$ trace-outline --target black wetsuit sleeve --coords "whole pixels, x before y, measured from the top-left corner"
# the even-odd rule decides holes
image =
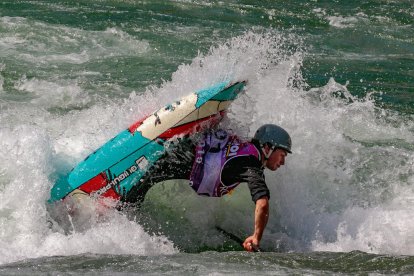
[[[227,162],[223,169],[221,178],[224,185],[231,185],[238,182],[247,182],[251,195],[253,201],[255,202],[259,199],[265,196],[270,199],[270,193],[265,181],[263,169],[260,162],[256,157],[252,156],[240,156],[232,159]]]
[[[121,198],[122,201],[129,203],[135,203],[138,208],[142,202],[143,202],[146,194],[153,185],[160,182],[173,179],[189,179],[194,158],[194,153],[195,145],[191,140],[182,138],[175,145],[171,145],[171,148],[166,150],[163,156],[152,166],[148,170],[143,176],[131,189],[126,195]]]

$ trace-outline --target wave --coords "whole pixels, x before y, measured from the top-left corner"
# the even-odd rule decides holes
[[[220,247],[226,239],[215,230],[216,225],[243,237],[251,233],[253,225],[253,206],[246,186],[240,187],[233,195],[220,199],[197,198],[185,183],[177,181],[168,182],[153,188],[142,211],[128,214],[110,213],[104,221],[93,225],[88,230],[67,235],[49,228],[45,203],[53,182],[51,176],[63,167],[70,168],[117,133],[144,115],[190,92],[224,80],[236,81],[248,79],[247,92],[233,104],[223,127],[231,128],[242,137],[249,138],[262,123],[276,123],[288,130],[293,140],[293,154],[288,156],[286,166],[275,173],[267,173],[266,177],[271,193],[271,217],[263,242],[264,247],[273,251],[351,250],[356,249],[377,253],[413,254],[413,247],[409,239],[414,226],[407,218],[412,212],[412,191],[408,188],[414,184],[413,159],[413,123],[397,113],[392,113],[378,106],[371,97],[357,98],[351,95],[345,84],[339,84],[333,79],[323,87],[309,87],[302,76],[302,62],[307,50],[300,37],[286,33],[249,31],[196,56],[190,64],[183,64],[173,73],[170,81],[109,100],[103,97],[94,98],[83,108],[61,113],[51,112],[48,100],[53,91],[62,89],[59,83],[41,81],[34,79],[23,81],[18,88],[37,94],[39,100],[18,104],[11,102],[0,113],[0,221],[3,230],[0,234],[0,261],[4,263],[31,257],[80,254],[88,252],[122,254],[172,254],[178,251],[201,251]],[[85,90],[75,90],[74,98],[50,97],[56,106],[69,105],[89,99]],[[405,247],[393,240],[396,235],[406,238]],[[79,32],[79,41],[88,40],[89,33]],[[107,53],[113,46],[107,45],[101,53]],[[74,89],[76,81],[65,86]],[[117,30],[107,30],[111,37]],[[387,215],[387,222],[380,220]]]

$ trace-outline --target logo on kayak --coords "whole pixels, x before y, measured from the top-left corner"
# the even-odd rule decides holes
[[[113,180],[106,185],[100,189],[96,191],[91,194],[93,197],[98,197],[102,195],[112,188],[113,187],[114,187],[131,175],[139,170],[143,170],[147,167],[149,163],[145,156],[142,156],[136,160],[134,164],[114,178]]]

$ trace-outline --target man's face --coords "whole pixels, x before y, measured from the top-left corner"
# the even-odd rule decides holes
[[[277,170],[280,166],[284,165],[285,161],[285,156],[286,158],[287,153],[285,150],[281,149],[275,149],[268,159],[266,163],[266,167],[269,169],[273,171]]]

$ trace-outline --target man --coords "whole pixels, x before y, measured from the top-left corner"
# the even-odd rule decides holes
[[[263,170],[267,168],[274,171],[284,164],[287,153],[291,153],[291,139],[288,133],[281,127],[271,124],[267,124],[260,127],[256,132],[251,142],[240,141],[241,139],[222,130],[206,132],[196,145],[190,142],[181,142],[174,146],[172,150],[167,150],[165,156],[161,158],[129,192],[122,200],[127,203],[134,203],[140,205],[149,189],[156,183],[170,179],[189,179],[191,187],[200,195],[214,197],[220,197],[230,192],[242,182],[247,182],[252,198],[255,203],[255,214],[254,233],[245,239],[243,246],[247,251],[252,251],[258,247],[268,220],[269,212],[269,202],[270,194],[265,181]]]

